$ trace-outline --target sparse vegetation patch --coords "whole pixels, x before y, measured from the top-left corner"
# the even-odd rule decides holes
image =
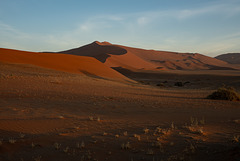
[[[216,91],[211,94],[207,97],[208,99],[221,100],[237,101],[240,101],[240,94],[232,87],[222,87],[220,88]]]

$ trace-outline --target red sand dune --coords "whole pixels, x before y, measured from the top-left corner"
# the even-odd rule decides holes
[[[8,49],[0,48],[0,62],[15,63],[26,64],[30,64],[46,68],[54,69],[55,70],[73,73],[79,73],[95,77],[107,78],[119,80],[128,80],[129,82],[129,79],[112,69],[106,66],[105,65],[94,58],[82,56],[78,56],[62,54],[50,53],[43,53],[31,52],[23,51]]]
[[[116,45],[106,42],[100,42],[96,41],[92,43],[78,48],[60,52],[62,53],[83,56],[89,56],[94,57],[105,64],[110,67],[120,67],[132,70],[133,69],[156,70],[170,70],[168,69],[174,70],[178,69],[179,70],[190,70],[213,69],[233,69],[238,68],[225,62],[220,60],[199,54],[169,52],[163,51],[147,50]]]
[[[150,62],[148,62],[125,49],[121,46],[115,45],[113,45],[107,42],[100,42],[96,41],[92,43],[81,47],[65,51],[59,52],[61,53],[77,55],[82,56],[89,56],[94,57],[105,64],[110,67],[122,67],[128,69],[153,69],[157,68],[157,65],[155,65]]]

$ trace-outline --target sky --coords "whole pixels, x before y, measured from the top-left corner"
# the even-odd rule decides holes
[[[121,0],[117,1],[113,0],[90,0],[86,1],[78,0],[0,0],[0,47],[30,51],[60,51],[78,47],[97,41],[107,41],[111,43],[116,44],[147,49],[181,52],[199,53],[213,57],[222,53],[240,52],[240,0]]]

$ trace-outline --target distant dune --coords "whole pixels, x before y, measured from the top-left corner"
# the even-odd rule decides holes
[[[119,45],[115,45],[108,42],[100,42],[96,41],[92,43],[78,48],[59,52],[62,53],[83,56],[87,56],[94,57],[109,67],[119,67],[131,70],[204,70],[215,69],[213,70],[220,69],[235,69],[238,67],[231,65],[226,62],[200,54],[194,53],[195,54],[189,53],[182,53],[162,51],[148,50],[123,46]]]
[[[108,67],[94,58],[83,56],[78,56],[62,54],[50,53],[42,53],[30,52],[8,49],[0,48],[0,62],[12,63],[25,64],[29,64],[51,69],[73,73],[79,73],[87,75],[93,77],[102,78],[106,78],[120,80],[126,80],[130,81],[130,79],[129,79],[112,69]]]
[[[230,53],[226,54],[223,54],[216,57],[215,58],[229,63],[232,64],[240,64],[240,53]]]

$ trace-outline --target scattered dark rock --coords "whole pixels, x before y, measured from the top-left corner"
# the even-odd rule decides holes
[[[185,85],[181,82],[175,82],[174,86],[176,86],[181,87]]]
[[[191,83],[188,81],[183,83],[185,84],[184,85]]]
[[[158,86],[164,87],[166,86],[162,83],[160,83],[155,86]]]
[[[138,82],[144,85],[150,85],[150,83],[145,81],[140,81]]]

